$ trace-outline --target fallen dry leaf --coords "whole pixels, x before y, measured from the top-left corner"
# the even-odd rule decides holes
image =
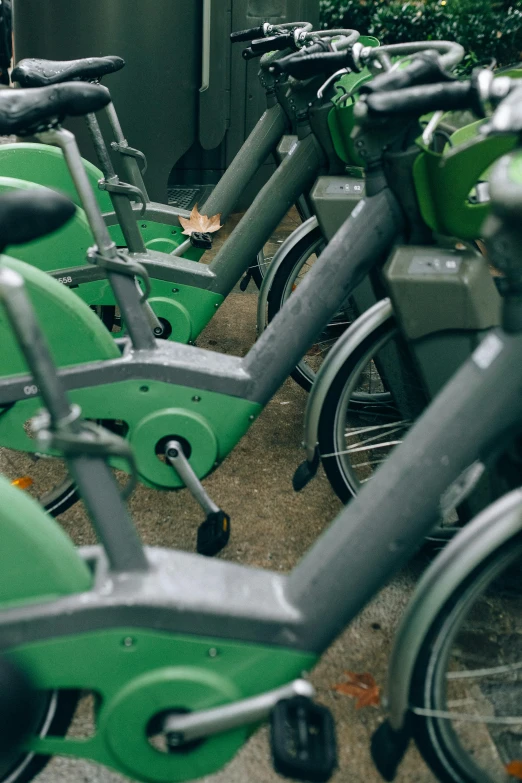
[[[179,220],[184,230],[182,233],[186,235],[190,235],[195,232],[208,233],[212,233],[217,231],[221,228],[220,219],[221,215],[219,214],[209,218],[208,216],[200,214],[196,204],[191,211],[189,220],[181,217],[180,216]]]
[[[506,772],[511,776],[519,780],[522,780],[522,761],[518,760],[515,760],[506,765],[505,768]]]
[[[363,673],[359,674],[349,671],[345,672],[348,682],[339,683],[333,686],[333,689],[342,694],[350,697],[356,699],[356,709],[368,706],[378,707],[380,704],[380,688],[377,684],[373,676],[369,673]]]

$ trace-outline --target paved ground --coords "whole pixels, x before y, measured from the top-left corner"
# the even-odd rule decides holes
[[[306,394],[290,379],[282,388],[237,448],[216,473],[205,481],[206,490],[232,515],[233,529],[231,543],[221,557],[227,560],[285,571],[289,570],[334,517],[340,506],[325,477],[321,473],[300,495],[293,492],[290,479],[301,458],[300,443]],[[340,756],[340,769],[333,779],[337,783],[377,783],[380,779],[373,767],[368,752],[370,736],[382,717],[382,711],[373,707],[356,711],[352,700],[333,691],[331,686],[342,678],[343,670],[370,671],[381,686],[386,684],[386,665],[395,628],[424,562],[420,557],[409,569],[399,575],[366,609],[323,657],[312,676],[321,701],[330,707],[336,718]],[[130,506],[146,544],[176,547],[193,552],[197,527],[202,513],[186,492],[163,494],[139,487]],[[245,354],[255,339],[256,296],[251,283],[247,293],[234,292],[228,299],[199,340],[201,346],[237,355]],[[281,780],[270,767],[266,730],[260,730],[227,768],[217,775],[203,780],[207,783],[269,783]],[[42,783],[115,783],[124,779],[103,768],[83,762],[54,759],[38,779]],[[77,544],[94,543],[94,536],[80,506],[65,514],[64,525]],[[416,753],[411,749],[397,779],[406,783],[431,783],[434,779]],[[81,733],[88,730],[90,713],[87,704],[83,702],[76,717],[75,729]],[[274,237],[276,245],[292,225],[287,223]]]

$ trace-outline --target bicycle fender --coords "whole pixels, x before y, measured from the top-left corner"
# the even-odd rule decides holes
[[[316,458],[316,453],[319,423],[323,406],[330,387],[338,373],[352,351],[376,329],[393,317],[393,308],[389,297],[379,301],[360,316],[343,334],[337,341],[321,366],[309,395],[305,415],[303,445],[306,452],[307,461],[312,464]]]
[[[460,583],[486,558],[507,541],[522,531],[522,489],[517,489],[505,495],[482,511],[455,536],[424,574],[418,585],[399,626],[389,664],[388,691],[388,723],[394,732],[400,733],[405,724],[408,713],[411,682],[416,660],[426,634],[443,606]]]
[[[257,332],[259,336],[267,326],[266,315],[270,291],[276,274],[288,253],[306,236],[316,229],[319,225],[316,217],[312,216],[295,229],[285,240],[276,252],[264,277],[258,298],[257,313]]]
[[[89,590],[92,583],[92,576],[87,565],[61,527],[25,492],[11,485],[8,480],[0,475],[0,492],[2,499],[0,511],[0,534],[3,542],[0,551],[0,603],[3,609],[13,606],[20,606],[21,602],[48,601],[64,596]]]
[[[63,192],[78,206],[82,206],[81,201],[66,164],[62,151],[58,148],[51,145],[24,142],[0,145],[0,177],[10,177],[25,180]],[[88,160],[82,159],[84,167],[102,213],[113,210],[108,192],[98,189],[98,181],[103,178],[102,172]]]

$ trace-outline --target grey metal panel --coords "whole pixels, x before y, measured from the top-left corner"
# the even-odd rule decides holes
[[[125,58],[127,65],[122,71],[107,78],[123,128],[131,144],[142,149],[148,158],[147,185],[152,199],[166,201],[168,176],[173,163],[188,150],[196,138],[201,54],[201,3],[193,0],[154,0],[148,4],[139,0],[14,0],[15,60],[27,57],[39,57],[58,60],[109,54],[119,55]],[[80,121],[70,124],[78,134],[82,153],[95,162],[94,154],[86,131]]]
[[[199,94],[199,141],[204,150],[216,148],[223,140],[229,124],[230,108],[230,45],[227,40],[231,30],[231,0],[213,0],[211,7],[210,53],[210,76],[208,88]]]
[[[231,124],[224,143],[226,148],[225,165],[229,166],[239,148],[254,126],[265,107],[265,96],[258,79],[259,61],[256,59],[246,62],[241,57],[242,46],[234,45],[231,51]],[[246,29],[268,21],[275,23],[281,23],[297,20],[309,21],[317,28],[319,24],[319,0],[233,0],[232,13],[232,29]],[[240,202],[240,208],[246,208],[274,171],[275,165],[271,156],[258,172],[251,185],[245,192]]]

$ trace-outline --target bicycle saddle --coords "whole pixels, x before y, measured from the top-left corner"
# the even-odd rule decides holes
[[[104,57],[95,57],[66,61],[52,61],[44,59],[27,58],[20,61],[12,71],[12,81],[19,83],[21,87],[41,87],[76,80],[89,80],[98,79],[105,75],[119,71],[126,64],[122,58],[115,56],[106,56]]]
[[[14,191],[0,195],[0,250],[10,245],[23,244],[51,233],[62,226],[74,215],[76,208],[73,202],[62,194],[47,188],[35,188],[28,190]]]
[[[77,83],[73,82],[59,85],[28,90],[16,89],[0,90],[0,134],[20,134],[24,132],[34,132],[48,120],[55,119],[61,120],[66,116],[76,116],[98,111],[110,102],[110,95],[107,89],[100,85]]]

